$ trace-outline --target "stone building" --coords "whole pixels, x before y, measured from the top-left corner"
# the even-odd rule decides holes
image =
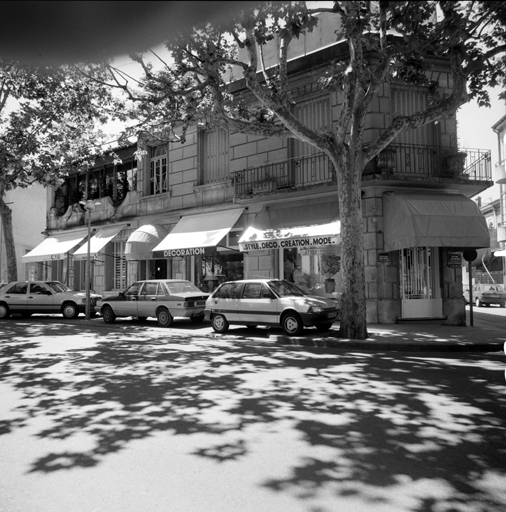
[[[87,253],[87,214],[83,206],[72,200],[86,197],[95,204],[90,216],[93,289],[99,293],[120,289],[140,278],[186,278],[207,291],[223,280],[257,277],[276,277],[290,279],[313,294],[340,297],[340,217],[336,189],[336,174],[327,157],[301,141],[247,135],[196,124],[188,129],[186,143],[161,144],[148,140],[123,150],[122,165],[107,161],[84,174],[70,177],[63,191],[55,191],[54,207],[48,214],[48,230],[53,242],[28,257],[52,261],[53,276],[83,290],[84,258]],[[490,150],[466,150],[458,146],[456,116],[399,135],[394,143],[368,165],[362,176],[362,196],[365,236],[367,318],[369,323],[392,323],[405,319],[440,318],[453,325],[465,325],[465,309],[462,294],[462,250],[489,246],[489,235],[483,214],[470,198],[492,185]],[[335,127],[340,118],[340,94],[323,90],[319,80],[328,62],[341,55],[329,23],[302,38],[288,63],[296,115],[312,128]],[[424,107],[429,100],[429,88],[409,87],[394,82],[386,83],[368,111],[366,143],[376,138],[396,114],[411,114]],[[430,79],[445,91],[452,89],[446,62],[434,58]],[[230,93],[249,97],[243,80],[231,78]]]

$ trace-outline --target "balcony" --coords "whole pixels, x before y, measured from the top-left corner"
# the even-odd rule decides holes
[[[236,199],[275,194],[310,188],[325,185],[335,184],[337,182],[335,170],[327,155],[321,153],[310,156],[294,158],[283,161],[272,163],[233,172],[234,195]]]
[[[491,154],[490,150],[470,149],[453,150],[439,147],[407,145],[391,145],[368,164],[363,174],[363,180],[381,179],[402,180],[430,180],[439,179],[443,181],[469,182],[492,181],[491,164]],[[290,159],[233,172],[234,194],[235,199],[244,199],[308,189],[320,186],[335,185],[337,181],[335,169],[326,154],[321,153],[309,156]]]
[[[490,150],[472,149],[455,149],[432,146],[402,145],[392,144],[369,163],[364,172],[364,176],[381,174],[383,173],[405,177],[410,176],[422,178],[433,178],[484,181],[491,181],[492,177],[491,168],[491,154]]]

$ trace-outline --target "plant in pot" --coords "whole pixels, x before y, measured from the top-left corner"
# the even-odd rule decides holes
[[[336,254],[330,253],[322,253],[320,260],[320,271],[324,278],[325,276],[325,289],[326,293],[333,293],[335,290],[335,281],[333,278],[334,275],[340,271],[341,265],[341,256]]]

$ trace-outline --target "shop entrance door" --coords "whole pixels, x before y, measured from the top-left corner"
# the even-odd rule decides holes
[[[400,253],[401,285],[402,318],[440,318],[443,316],[439,277],[439,260],[437,248],[421,247],[404,249]]]

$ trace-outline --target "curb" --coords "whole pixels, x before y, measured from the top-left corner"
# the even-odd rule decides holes
[[[352,349],[364,351],[397,351],[420,352],[497,352],[506,351],[506,342],[476,343],[413,343],[408,342],[404,343],[396,343],[369,341],[337,340],[326,338],[320,338],[316,339],[308,338],[291,338],[285,335],[274,335],[269,338],[280,344],[296,346],[308,348],[341,349]]]

